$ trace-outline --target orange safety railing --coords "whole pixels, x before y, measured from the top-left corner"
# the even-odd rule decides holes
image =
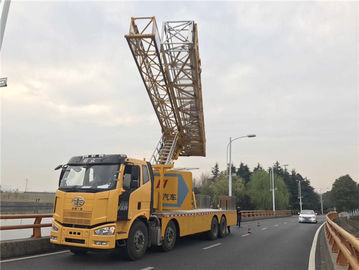
[[[250,219],[258,217],[263,217],[284,216],[289,216],[291,215],[291,211],[289,210],[279,210],[275,211],[269,210],[244,210],[240,212],[243,219]]]
[[[350,269],[359,270],[359,239],[354,236],[342,228],[332,220],[338,217],[338,213],[334,212],[330,212],[332,213],[327,214],[326,219],[326,226],[325,224],[327,238],[328,238],[330,245],[332,245],[332,252],[339,253],[335,262],[339,265],[346,266]]]
[[[33,233],[32,238],[41,238],[41,228],[44,227],[50,227],[53,225],[50,223],[46,223],[42,224],[41,222],[43,218],[49,218],[53,216],[52,214],[23,214],[17,215],[0,215],[0,219],[25,219],[34,218],[34,222],[33,224],[13,225],[4,226],[0,226],[0,230],[5,230],[26,229],[31,228],[33,229]]]

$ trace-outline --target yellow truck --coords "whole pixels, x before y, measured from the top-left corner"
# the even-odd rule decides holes
[[[196,203],[192,188],[192,172],[173,169],[173,165],[152,165],[148,162],[141,160],[128,158],[124,155],[89,155],[72,157],[67,164],[58,166],[61,170],[59,182],[59,188],[56,194],[54,217],[50,240],[52,244],[68,246],[73,254],[83,254],[92,249],[113,249],[119,247],[124,247],[130,260],[140,259],[151,245],[162,246],[163,251],[168,251],[173,248],[178,237],[204,232],[208,232],[208,237],[213,240],[219,237],[225,237],[229,231],[228,227],[236,224],[236,212],[232,210],[208,209],[196,209]]]
[[[161,246],[164,251],[169,251],[174,247],[177,237],[206,232],[211,240],[226,236],[228,227],[236,224],[236,212],[232,210],[208,209],[197,209],[195,197],[192,191],[192,172],[174,169],[173,161],[180,156],[206,156],[206,146],[202,98],[201,73],[201,62],[199,56],[197,25],[194,21],[166,21],[163,26],[163,39],[160,40],[155,17],[139,17],[131,19],[129,34],[125,36],[160,124],[162,135],[149,162],[129,158],[125,155],[96,155],[78,156],[71,158],[67,164],[58,166],[61,171],[55,204],[54,217],[50,240],[54,244],[68,246],[74,254],[83,254],[92,249],[113,249],[119,247],[124,247],[129,258],[135,260],[143,256],[150,245]]]

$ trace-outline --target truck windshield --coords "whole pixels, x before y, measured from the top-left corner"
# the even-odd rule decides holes
[[[96,192],[112,189],[114,189],[116,185],[119,171],[119,165],[78,165],[74,166],[68,166],[63,169],[62,177],[60,182],[59,190],[69,191]]]

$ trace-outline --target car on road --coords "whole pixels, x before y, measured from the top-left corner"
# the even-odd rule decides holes
[[[298,220],[299,218],[299,223],[317,223],[317,217],[316,219],[317,214],[312,210],[302,210],[299,214]]]

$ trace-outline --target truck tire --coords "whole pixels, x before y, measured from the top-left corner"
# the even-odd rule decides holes
[[[225,216],[222,216],[220,222],[219,226],[219,230],[218,234],[219,238],[222,238],[226,237],[227,234],[226,233],[227,225]]]
[[[162,244],[162,250],[166,252],[171,250],[174,246],[176,241],[177,233],[176,227],[173,221],[171,220],[167,225],[164,235],[163,243]]]
[[[76,247],[72,247],[71,249],[70,247],[70,252],[71,252],[75,255],[83,255],[87,254],[88,250],[86,249]]]
[[[135,221],[130,230],[129,235],[127,241],[127,255],[130,260],[135,260],[139,259],[144,256],[145,253],[148,245],[148,231],[146,225],[142,222],[138,220],[136,221]]]
[[[218,221],[216,217],[215,216],[212,218],[211,225],[211,229],[212,230],[208,231],[208,237],[210,240],[214,240],[217,239],[218,235]]]

